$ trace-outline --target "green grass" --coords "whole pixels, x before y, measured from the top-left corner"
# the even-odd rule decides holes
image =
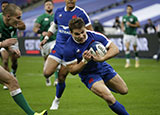
[[[17,78],[22,89],[23,94],[30,105],[34,110],[39,112],[44,109],[48,109],[49,115],[114,115],[114,113],[110,110],[105,101],[98,97],[88,90],[80,80],[79,76],[73,76],[69,74],[66,81],[66,88],[60,102],[60,106],[59,110],[55,111],[50,111],[49,109],[54,98],[56,90],[56,88],[52,86],[48,87],[45,86],[45,80],[42,74],[43,65],[43,61],[42,57],[21,57],[19,60],[19,65],[17,73]],[[124,67],[125,59],[112,59],[107,62],[113,66],[113,67],[126,82],[130,92],[126,95],[114,94],[117,100],[124,105],[128,112],[132,115],[160,115],[160,103],[159,105],[160,99],[160,61],[158,64],[155,60],[147,59],[140,59],[141,64],[140,68],[136,69],[134,67],[134,60],[131,60],[132,65],[131,68],[125,69]],[[3,90],[0,84],[0,115],[24,115],[25,113],[18,107],[10,96],[8,90]],[[53,76],[52,81],[53,83]]]

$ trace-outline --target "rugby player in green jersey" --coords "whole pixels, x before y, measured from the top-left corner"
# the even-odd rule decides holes
[[[22,12],[20,8],[14,4],[8,4],[3,11],[3,15],[0,15],[0,48],[4,48],[11,51],[12,52],[19,55],[21,53],[14,48],[12,48],[12,45],[14,45],[18,42],[16,38],[16,30],[18,26],[19,21],[21,21],[21,18]],[[19,107],[21,107],[26,114],[29,115],[47,115],[47,111],[45,109],[43,112],[39,113],[37,113],[33,110],[31,108],[25,99],[19,86],[17,79],[2,67],[0,65],[0,83],[8,87],[10,94]],[[12,111],[10,114],[12,115]],[[4,28],[5,26],[5,30]],[[3,114],[2,112],[1,114]]]
[[[53,21],[54,17],[53,11],[54,5],[52,0],[45,0],[44,5],[45,13],[44,13],[37,18],[35,22],[35,24],[33,30],[36,33],[41,35],[40,37],[40,41],[42,41],[47,34],[48,30],[51,25]],[[55,33],[55,34],[54,34],[49,38],[48,39],[46,44],[44,45],[43,46],[40,50],[41,50],[41,54],[44,58],[44,60],[45,62],[51,50],[54,46],[56,41],[56,34],[57,31],[52,32]],[[58,81],[58,68],[60,67],[58,67],[56,72],[55,73],[55,77],[54,86],[57,85]],[[46,86],[50,86],[51,84],[50,78],[46,78]]]
[[[20,52],[18,46],[18,41],[16,44],[10,47],[12,49],[1,48],[0,53],[1,51],[2,63],[2,64],[5,70],[10,71],[8,66],[9,60],[9,56],[11,57],[11,61],[12,63],[11,67],[12,71],[11,69],[11,74],[13,74],[16,78],[16,71],[18,66],[18,62],[17,60],[20,56]],[[3,33],[2,38],[4,39],[13,38],[11,37],[16,38],[17,38],[17,30],[15,29],[24,30],[26,28],[25,25],[22,20],[18,20],[20,21],[18,22],[16,27],[15,28],[10,26],[10,27],[5,24],[7,20],[5,17],[3,19],[3,11],[5,8],[9,3],[8,1],[3,1],[1,4],[2,13],[0,13],[0,21],[3,23],[0,23],[1,28],[0,29],[1,29]],[[7,89],[9,89],[5,86],[2,88]],[[14,51],[12,50],[13,48],[14,50]],[[7,19],[10,20],[12,19]]]
[[[132,14],[133,7],[131,5],[127,5],[127,14],[124,16],[123,17],[121,26],[122,30],[123,31],[124,31],[123,41],[126,48],[125,52],[126,58],[126,63],[125,68],[131,67],[130,66],[130,45],[133,45],[133,47],[135,55],[135,67],[138,68],[139,66],[139,60],[137,48],[137,36],[136,31],[137,27],[140,27],[139,21],[138,21],[137,17]]]

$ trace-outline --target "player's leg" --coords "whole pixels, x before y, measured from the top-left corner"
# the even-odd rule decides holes
[[[116,75],[116,76],[109,80],[105,83],[108,87],[112,89],[118,93],[123,94],[127,94],[128,92],[128,88],[126,84],[122,78],[117,74]]]
[[[126,68],[130,67],[130,51],[129,46],[130,48],[130,39],[129,35],[124,35],[123,42],[126,48],[125,53],[126,62],[125,67]]]
[[[16,78],[13,77],[10,73],[6,71],[0,66],[0,82],[8,87],[10,91],[10,94],[13,98],[16,103],[29,115],[33,115],[35,113],[30,107],[23,96],[22,92],[20,88],[16,79]]]
[[[110,91],[106,86],[107,85],[105,85],[103,80],[101,80],[96,82],[92,85],[91,90],[91,91],[97,95],[105,100],[113,112],[117,113],[119,115],[129,115],[127,111],[125,110],[124,106],[117,101],[116,100],[115,98]]]
[[[133,36],[132,41],[134,50],[135,58],[135,68],[138,68],[140,66],[139,61],[139,57],[137,49],[137,36]]]
[[[48,78],[55,72],[57,67],[59,64],[59,62],[58,62],[54,59],[51,57],[49,55],[44,65],[43,73],[46,78]]]
[[[56,94],[55,98],[52,103],[52,107],[51,105],[50,110],[57,110],[59,106],[59,101],[64,91],[65,87],[65,80],[68,73],[67,68],[63,65],[61,65],[61,67],[59,71],[58,78],[58,83],[56,87]]]
[[[18,58],[20,58],[21,54],[19,49],[18,42],[16,44],[11,46],[9,50],[9,51],[11,55],[11,60],[12,64],[11,66],[12,70],[11,68],[11,74],[13,74],[16,78],[16,73],[18,65]]]
[[[9,65],[8,67],[9,63],[9,54],[7,50],[3,48],[1,48],[1,51],[2,63],[3,68],[9,72],[10,70],[9,69]],[[8,87],[4,85],[3,88],[3,89],[7,90],[8,88]]]
[[[7,50],[3,48],[1,48],[1,51],[2,63],[3,68],[9,72],[8,62],[9,60],[9,54]]]
[[[58,82],[58,74],[61,67],[61,65],[59,64],[54,74],[54,78],[55,77],[53,85],[56,86],[57,86]]]
[[[16,54],[11,54],[11,63],[12,61],[11,70],[11,74],[15,77],[16,77],[16,73],[18,66],[18,60],[19,56]]]

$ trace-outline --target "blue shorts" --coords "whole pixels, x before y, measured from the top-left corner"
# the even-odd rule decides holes
[[[50,55],[49,53],[49,57],[53,58],[55,60],[60,63],[61,63],[63,59],[63,55],[64,45],[66,43],[57,43],[56,41],[56,43],[53,49],[52,48]]]
[[[104,75],[100,74],[102,73],[97,73],[82,75],[80,75],[81,79],[82,82],[86,85],[88,89],[91,89],[92,85],[96,82],[102,80],[106,83],[108,81],[117,75],[117,74],[114,69],[110,66],[108,69],[107,68]]]

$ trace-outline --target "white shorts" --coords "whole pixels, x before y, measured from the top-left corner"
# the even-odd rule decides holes
[[[135,35],[130,35],[124,34],[123,38],[123,42],[124,44],[129,43],[133,45],[137,45],[137,35],[133,36]]]
[[[46,56],[50,54],[48,53],[50,53],[52,48],[55,46],[56,40],[49,42],[44,45],[43,44],[43,49],[41,49],[41,54],[42,56]]]

